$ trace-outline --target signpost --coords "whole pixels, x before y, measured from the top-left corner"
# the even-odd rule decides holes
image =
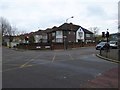
[[[109,35],[108,28],[106,34],[104,33],[106,32],[102,32],[102,38],[106,38],[107,43],[105,44],[106,56],[106,58],[110,47],[108,41],[109,43]],[[100,56],[101,54],[101,49],[100,51]]]

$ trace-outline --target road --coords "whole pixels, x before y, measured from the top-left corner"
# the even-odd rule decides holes
[[[3,88],[80,88],[85,87],[85,86],[88,82],[93,80],[102,75],[106,72],[110,70],[118,67],[119,66],[115,63],[110,62],[96,57],[96,53],[98,53],[98,51],[96,51],[94,47],[84,47],[86,48],[82,48],[70,50],[59,50],[51,51],[47,50],[43,51],[39,51],[21,50],[14,50],[6,48],[3,48],[2,62],[3,64],[2,71],[3,83],[2,81]]]

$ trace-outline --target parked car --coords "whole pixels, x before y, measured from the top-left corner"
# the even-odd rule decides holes
[[[96,45],[96,50],[104,50],[105,48],[105,44],[106,46],[107,42],[100,42],[100,43]]]
[[[117,41],[110,41],[109,44],[110,44],[110,48],[118,49],[117,48],[118,46]]]

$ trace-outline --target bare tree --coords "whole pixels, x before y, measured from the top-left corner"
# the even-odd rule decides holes
[[[1,17],[0,18],[0,31],[2,32],[2,36],[9,35],[7,36],[11,35],[11,32],[12,28],[10,24],[5,18]]]
[[[89,30],[93,32],[96,37],[99,33],[99,28],[97,27],[90,27]]]
[[[11,44],[13,37],[12,37],[15,33],[15,29],[13,28],[12,27],[8,21],[8,20],[2,17],[0,17],[0,30],[2,33],[2,37],[7,36],[9,39],[9,47],[11,47]],[[4,41],[4,40],[3,39],[3,41]]]
[[[90,27],[89,29],[92,33],[93,31],[94,37],[95,43],[96,41],[97,36],[98,37],[99,32],[99,28],[97,27]]]
[[[13,36],[17,35],[17,33],[18,29],[14,26],[13,28],[12,26],[11,35]]]
[[[28,33],[24,30],[23,30],[19,33],[24,34]]]

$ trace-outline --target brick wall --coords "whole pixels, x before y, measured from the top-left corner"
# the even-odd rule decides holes
[[[47,43],[39,43],[29,44],[25,44],[24,43],[17,45],[16,48],[23,49],[37,50],[42,50],[46,49],[53,50],[60,49],[64,49],[65,48],[64,45],[65,47],[64,43],[51,43],[53,44]],[[94,46],[97,44],[91,43],[86,44],[82,43],[67,43],[66,45],[67,49],[75,48],[86,47],[90,46]]]
[[[87,44],[81,43],[67,43],[66,45],[67,49],[76,48],[84,47],[95,46],[97,44],[93,43],[89,43]],[[64,49],[64,44],[62,43],[55,43],[51,45],[51,46],[53,50],[58,49]]]
[[[47,49],[51,49],[51,45],[47,43],[39,43],[27,44],[24,43],[17,45],[16,48],[23,49],[36,50],[42,50]]]

